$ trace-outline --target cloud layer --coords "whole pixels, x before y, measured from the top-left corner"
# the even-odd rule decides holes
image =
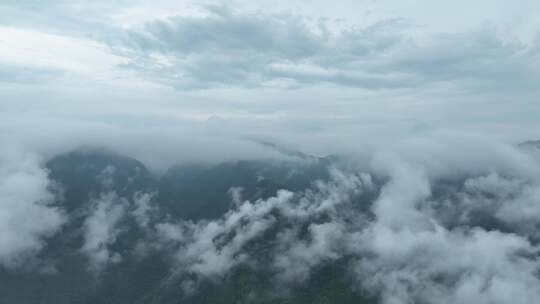
[[[92,198],[69,216],[70,228],[80,232],[83,242],[74,249],[86,256],[88,268],[99,274],[114,266],[158,253],[165,255],[170,264],[169,279],[179,282],[177,287],[185,297],[198,293],[205,282],[222,282],[240,267],[264,272],[276,287],[275,296],[287,297],[289,291],[307,282],[321,266],[342,263],[349,265],[344,275],[351,278],[349,288],[367,294],[383,304],[419,302],[440,303],[474,302],[479,303],[529,303],[540,297],[538,230],[538,212],[540,181],[540,154],[537,148],[516,147],[493,142],[470,142],[465,154],[456,154],[447,148],[464,139],[445,138],[403,143],[392,148],[374,151],[365,158],[359,157],[328,163],[329,179],[316,181],[303,191],[279,190],[272,196],[251,201],[243,198],[242,188],[230,189],[231,207],[225,214],[212,219],[182,220],[166,212],[159,202],[159,193],[136,192],[123,198],[115,192],[115,174],[123,174],[123,168],[105,164],[95,177],[104,192]],[[39,253],[47,244],[46,237],[54,236],[64,222],[63,207],[50,207],[56,197],[49,191],[51,183],[34,156],[5,151],[3,167],[3,225],[8,233],[3,234],[2,265],[9,269]],[[300,164],[290,174],[319,159],[303,154],[304,159],[288,160]],[[266,179],[262,170],[256,181]],[[83,216],[81,226],[72,226]],[[33,191],[21,191],[22,186]]]
[[[505,5],[478,3],[473,6],[459,2],[444,6],[446,11],[461,11],[466,5],[468,14],[461,23],[452,22],[439,10],[429,13],[417,8],[421,4],[390,5],[384,1],[355,3],[345,0],[334,6],[318,2],[309,7],[300,2],[270,4],[263,1],[255,5],[241,1],[219,5],[211,1],[179,3],[165,0],[151,7],[143,3],[106,2],[67,4],[58,0],[47,4],[8,2],[1,5],[2,20],[0,49],[2,72],[0,78],[3,118],[6,128],[21,129],[22,120],[39,121],[49,133],[59,129],[78,130],[76,137],[88,140],[90,130],[106,127],[118,136],[143,126],[153,126],[158,134],[174,131],[191,132],[198,124],[211,118],[221,119],[220,131],[235,135],[242,130],[284,141],[296,142],[307,133],[327,142],[309,143],[321,151],[335,135],[342,136],[341,142],[351,142],[350,137],[361,136],[363,140],[374,141],[370,134],[378,133],[376,140],[400,138],[405,135],[442,130],[480,133],[515,141],[534,138],[538,120],[538,74],[539,66],[538,28],[532,15],[537,4],[531,2],[509,11]],[[424,2],[421,7],[434,10],[431,4]],[[404,7],[417,7],[414,12]]]

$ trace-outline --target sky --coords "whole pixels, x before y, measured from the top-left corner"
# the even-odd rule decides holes
[[[540,75],[540,4],[536,1],[441,1],[294,1],[90,1],[7,1],[0,3],[0,136],[4,142],[13,142],[51,153],[83,144],[108,146],[131,151],[142,150],[149,140],[156,151],[165,142],[162,155],[190,146],[196,151],[206,150],[200,158],[220,158],[212,147],[224,145],[223,140],[239,144],[247,139],[262,138],[286,144],[312,153],[327,154],[349,149],[359,143],[367,146],[391,143],[404,138],[450,134],[495,138],[510,143],[539,138],[540,107],[538,86]],[[226,153],[244,157],[258,148],[248,146]],[[194,153],[186,152],[183,159],[194,160]]]

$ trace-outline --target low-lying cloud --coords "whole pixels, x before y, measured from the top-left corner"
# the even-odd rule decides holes
[[[306,280],[315,266],[347,257],[353,266],[352,271],[359,285],[350,288],[363,288],[380,295],[381,303],[408,303],[412,302],[451,303],[471,302],[480,303],[506,303],[513,301],[528,303],[539,297],[537,270],[539,266],[537,241],[522,225],[532,218],[528,210],[539,203],[530,187],[538,188],[537,180],[518,175],[512,178],[526,178],[527,182],[515,182],[510,176],[507,180],[490,171],[496,169],[488,167],[478,176],[455,182],[458,188],[447,194],[433,193],[441,180],[428,178],[436,172],[422,164],[416,164],[400,159],[377,158],[373,168],[384,174],[380,178],[386,179],[377,198],[371,202],[361,202],[369,205],[371,211],[361,212],[354,198],[373,189],[364,172],[364,181],[356,174],[335,172],[333,180],[305,193],[282,193],[266,201],[244,202],[219,220],[202,223],[195,227],[189,238],[176,238],[185,244],[177,255],[180,263],[189,262],[178,270],[206,276],[222,274],[238,263],[248,263],[257,257],[241,250],[247,241],[255,239],[270,229],[278,229],[275,239],[266,241],[275,244],[273,255],[276,280],[297,283]],[[501,230],[477,219],[482,217],[494,217],[511,226],[510,230]],[[307,235],[301,236],[301,227],[307,227]],[[476,173],[464,167],[458,169]],[[506,159],[518,167],[522,165]],[[232,231],[234,236],[227,237]]]
[[[16,267],[38,252],[45,246],[47,238],[58,232],[65,221],[65,217],[60,205],[60,198],[54,190],[55,185],[49,178],[47,172],[42,166],[39,156],[15,147],[3,146],[0,150],[0,231],[0,265],[9,268]]]
[[[140,257],[152,252],[162,252],[170,257],[170,275],[180,280],[180,287],[187,296],[197,291],[201,282],[226,280],[228,275],[238,267],[267,271],[275,285],[294,287],[305,283],[317,268],[334,263],[347,263],[351,290],[362,290],[385,304],[418,302],[423,303],[509,303],[529,303],[540,297],[538,230],[539,179],[540,165],[536,148],[527,149],[495,143],[469,147],[471,153],[458,155],[443,147],[452,143],[426,139],[423,143],[404,143],[393,148],[373,152],[367,159],[349,159],[344,166],[338,161],[329,168],[330,180],[314,182],[309,189],[296,192],[281,190],[269,198],[252,201],[244,199],[241,187],[230,189],[231,206],[228,212],[215,219],[181,220],[164,213],[156,199],[158,193],[137,192],[133,197],[123,198],[112,192],[104,193],[88,201],[87,214],[81,228],[84,241],[79,250],[87,257],[90,269],[99,273],[133,254]],[[50,184],[46,174],[33,156],[16,157],[6,152],[4,156],[2,189],[5,219],[2,224],[9,233],[3,235],[2,265],[9,268],[17,259],[37,252],[46,245],[45,237],[54,235],[63,222],[61,207],[48,206],[55,196],[47,189]],[[131,251],[115,252],[115,245],[133,225],[142,231]],[[101,185],[105,189],[114,189],[114,179],[107,179],[102,172],[95,177],[106,183]],[[22,180],[26,186],[33,185],[30,192],[17,187]],[[275,294],[287,297],[287,288],[283,288]],[[469,157],[482,157],[471,166]],[[27,221],[27,214],[38,221]],[[105,171],[115,173],[115,169],[107,167]],[[412,153],[411,147],[423,148]]]
[[[121,261],[122,257],[120,253],[111,250],[110,246],[115,243],[121,231],[119,224],[122,219],[125,215],[127,204],[126,200],[117,196],[114,192],[105,194],[91,202],[91,212],[84,222],[84,243],[81,249],[89,258],[91,262],[91,268],[95,270],[102,270],[108,263],[117,263]]]

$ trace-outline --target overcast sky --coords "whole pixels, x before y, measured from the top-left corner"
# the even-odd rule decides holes
[[[341,142],[386,142],[405,137],[444,133],[473,134],[495,137],[511,142],[539,138],[540,116],[540,2],[534,0],[426,1],[345,0],[327,1],[77,1],[4,0],[0,6],[0,136],[5,139],[49,145],[64,144],[106,144],[128,136],[160,141],[168,139],[167,145],[183,140],[223,137],[242,139],[260,136],[294,144],[301,148],[315,152],[328,153]]]

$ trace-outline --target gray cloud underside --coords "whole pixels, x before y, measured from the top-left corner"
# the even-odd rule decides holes
[[[110,42],[134,59],[127,67],[143,70],[171,85],[182,88],[206,88],[216,86],[230,86],[253,87],[279,84],[291,88],[322,83],[369,89],[383,89],[414,88],[441,83],[453,84],[459,89],[481,92],[492,90],[503,92],[537,91],[535,84],[539,79],[538,68],[540,63],[538,39],[531,45],[524,44],[515,39],[506,39],[495,26],[485,26],[467,32],[442,34],[434,33],[415,37],[413,26],[404,20],[394,19],[379,22],[367,27],[330,30],[322,20],[314,25],[300,16],[237,13],[226,8],[212,6],[207,17],[172,17],[147,23],[140,29],[127,32],[121,42],[117,40]]]

